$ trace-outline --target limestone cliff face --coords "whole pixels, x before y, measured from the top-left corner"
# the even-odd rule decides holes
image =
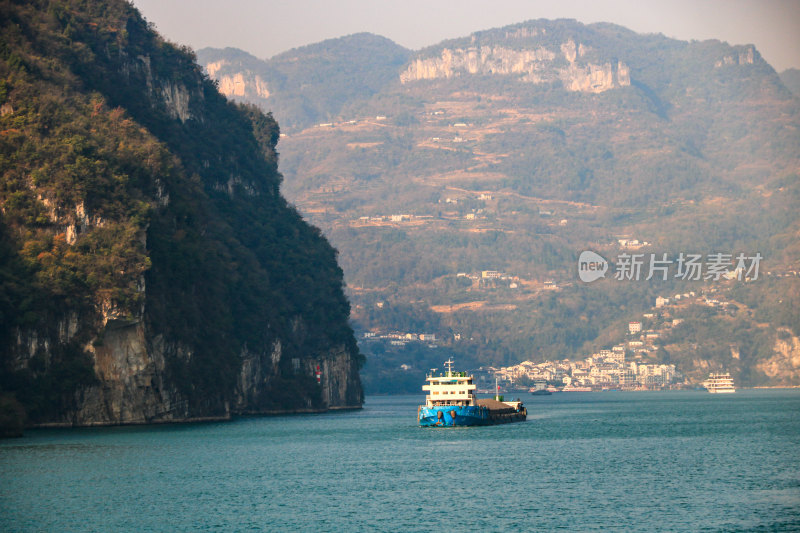
[[[304,377],[312,381],[317,381],[320,391],[321,404],[315,405],[311,398],[304,398],[302,404],[297,406],[297,410],[347,409],[360,407],[364,400],[360,388],[352,385],[358,381],[357,364],[350,351],[343,346],[338,346],[305,359],[291,358],[291,375]],[[280,378],[281,364],[285,356],[281,342],[275,342],[269,351],[258,353],[242,353],[242,365],[237,380],[235,399],[231,407],[234,413],[255,414],[277,412],[282,410],[268,406],[264,407],[263,397],[270,392],[273,381]]]
[[[630,85],[630,75],[628,67],[621,61],[615,62],[594,63],[584,59],[594,50],[570,39],[562,44],[559,51],[550,50],[543,46],[525,49],[517,49],[501,46],[486,46],[454,49],[444,48],[439,57],[415,58],[400,75],[401,84],[422,80],[447,79],[463,75],[515,76],[521,81],[538,84],[560,80],[568,91],[596,93]],[[527,37],[537,34],[518,30],[510,38]]]
[[[768,359],[760,361],[755,368],[769,377],[772,382],[778,385],[796,385],[800,384],[800,338],[792,334],[791,330],[784,328],[779,328],[775,344],[773,347],[774,355]]]
[[[76,411],[66,414],[65,419],[52,422],[75,425],[97,425],[153,422],[158,421],[178,421],[191,418],[187,405],[165,377],[165,358],[162,338],[148,340],[148,333],[141,320],[130,323],[105,328],[102,341],[94,339],[87,344],[86,349],[93,357],[94,371],[100,383],[80,391],[76,399]]]
[[[325,405],[332,409],[360,407],[363,402],[360,389],[353,388],[352,384],[358,380],[357,366],[352,354],[345,346],[340,346],[333,349],[321,357],[319,365],[315,366],[313,360],[309,360],[307,364],[307,371],[319,372],[322,389],[322,399]]]
[[[167,370],[167,361],[171,356],[186,360],[193,356],[192,350],[152,332],[142,319],[111,322],[99,331],[103,339],[95,336],[83,347],[91,356],[97,383],[76,391],[72,400],[56,417],[35,423],[41,426],[81,426],[178,422],[209,419],[226,419],[238,414],[269,414],[283,412],[359,408],[364,402],[358,375],[358,364],[353,354],[343,346],[333,347],[304,360],[296,369],[311,381],[319,377],[320,403],[315,402],[309,397],[297,398],[301,402],[290,408],[278,406],[269,401],[274,381],[280,378],[284,354],[279,340],[274,343],[271,350],[258,353],[244,352],[240,355],[241,365],[235,387],[230,400],[210,401],[206,412],[192,409],[180,389],[171,380]],[[13,363],[17,370],[28,368],[36,357],[43,357],[47,365],[54,346],[67,344],[79,338],[86,329],[95,329],[73,313],[57,322],[52,332],[17,330],[17,356]]]
[[[753,46],[746,46],[736,55],[727,55],[715,61],[715,68],[720,68],[725,66],[742,65],[750,65],[754,64],[755,58],[755,51]]]
[[[507,75],[516,74],[529,81],[534,81],[538,80],[547,63],[552,62],[556,54],[542,47],[531,50],[515,50],[499,46],[493,47],[486,46],[479,48],[457,49],[443,49],[440,57],[415,59],[400,76],[401,83],[426,79],[449,78],[462,74]]]
[[[189,87],[185,84],[171,80],[154,77],[151,64],[151,57],[146,54],[138,55],[134,61],[126,61],[120,69],[127,78],[139,73],[144,75],[149,96],[155,100],[163,103],[170,116],[179,120],[184,123],[190,119],[195,118],[189,108],[190,95],[193,91],[196,99],[201,93],[199,80],[195,80],[194,87]]]
[[[236,97],[242,99],[266,99],[270,97],[270,91],[267,82],[260,76],[246,69],[235,72],[229,72],[223,68],[229,65],[226,61],[221,60],[206,64],[205,68],[210,77],[217,80],[220,92],[229,97]]]
[[[566,89],[570,91],[599,93],[616,88],[630,85],[629,71],[625,63],[619,62],[614,69],[609,62],[602,65],[588,64],[581,67],[572,62],[569,67],[560,70],[559,75]]]

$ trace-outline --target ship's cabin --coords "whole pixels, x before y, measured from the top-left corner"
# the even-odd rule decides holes
[[[449,360],[444,364],[448,365],[448,369],[437,374],[435,368],[426,376],[427,384],[422,387],[423,391],[427,391],[426,402],[426,407],[443,406],[475,406],[477,401],[476,388],[473,377],[465,372],[453,372],[451,366],[453,361]]]

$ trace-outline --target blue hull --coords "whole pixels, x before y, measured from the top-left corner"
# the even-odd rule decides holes
[[[491,424],[489,409],[478,406],[445,406],[429,407],[421,406],[418,411],[418,415],[420,426],[429,427],[436,426],[443,427],[466,426],[477,426]]]

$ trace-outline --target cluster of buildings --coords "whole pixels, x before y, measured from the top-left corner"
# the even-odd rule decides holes
[[[460,143],[467,142],[465,141],[467,140],[460,136],[456,135],[451,139],[443,139],[440,137],[432,137],[431,136],[430,141],[436,143],[445,142]]]
[[[357,124],[360,122],[370,122],[374,119],[368,118],[367,119],[351,120],[345,120],[338,122],[321,123],[314,126],[316,128],[333,128],[338,126],[353,125]],[[374,118],[375,121],[384,121],[388,118],[384,115],[379,115]]]
[[[676,294],[672,296],[657,296],[655,303],[655,308],[664,311],[669,307],[689,305],[698,305],[720,309],[724,311],[731,309],[735,309],[735,305],[725,299],[721,296],[714,297],[717,292],[714,288],[707,288],[703,290],[701,295],[698,295],[694,292],[680,294]],[[653,314],[644,314],[652,318]]]
[[[659,347],[659,340],[666,332],[685,322],[684,318],[673,318],[668,308],[680,304],[692,303],[725,309],[729,304],[704,294],[699,296],[693,292],[666,297],[660,296],[656,299],[654,308],[642,314],[642,319],[628,322],[625,341],[610,348],[601,350],[582,360],[572,361],[568,359],[535,363],[531,361],[526,361],[513,366],[499,368],[489,367],[480,369],[476,374],[476,379],[492,385],[496,379],[509,388],[515,388],[515,384],[535,382],[560,383],[568,387],[580,387],[595,390],[612,389],[629,390],[650,390],[676,387],[684,385],[684,377],[673,364],[646,362],[653,359]]]
[[[519,276],[508,274],[502,271],[490,270],[484,270],[477,273],[472,273],[460,272],[456,274],[456,278],[463,278],[471,280],[476,287],[486,286],[493,283],[502,282],[507,283],[509,288],[514,289],[519,288],[523,283]],[[558,291],[561,287],[553,280],[545,280],[542,284],[541,289],[551,291]]]
[[[382,334],[368,331],[363,333],[363,338],[369,340],[379,340],[388,342],[393,346],[404,346],[410,342],[416,342],[427,343],[429,348],[436,348],[436,335],[432,333],[411,333],[395,332]]]
[[[491,270],[484,270],[479,273],[471,273],[461,272],[457,273],[457,278],[465,277],[474,280],[484,280],[499,279],[503,280],[518,279],[518,277],[509,275],[501,271]]]
[[[478,193],[477,199],[481,201],[490,201],[494,198],[490,193]],[[445,204],[453,204],[455,205],[459,203],[459,198],[446,197],[444,201]],[[442,203],[441,199],[438,203]],[[462,200],[463,202],[463,197]]]
[[[528,361],[510,367],[480,369],[476,374],[487,383],[493,384],[495,379],[511,388],[521,381],[534,382],[561,383],[565,386],[582,387],[598,390],[611,388],[625,390],[649,390],[675,387],[684,384],[684,377],[673,364],[662,364],[645,361],[653,359],[661,338],[667,332],[683,323],[686,319],[673,317],[672,310],[688,305],[701,305],[726,310],[733,304],[717,296],[714,288],[706,288],[699,294],[692,292],[657,297],[653,309],[642,314],[642,319],[628,322],[625,341],[608,349],[601,350],[582,360],[547,361],[539,363]]]
[[[643,247],[649,246],[651,243],[644,241],[640,241],[637,239],[625,237],[626,238],[618,238],[617,241],[620,247],[620,248],[630,250],[637,250]]]
[[[403,222],[407,222],[415,219],[416,218],[433,218],[432,215],[424,215],[418,216],[411,214],[392,214],[390,215],[364,216],[359,217],[358,221],[362,223],[373,223],[392,222],[396,223]]]
[[[478,287],[484,287],[490,285],[495,286],[499,282],[507,284],[510,289],[517,289],[520,285],[520,280],[519,276],[510,275],[501,271],[491,270],[484,270],[478,273],[473,273],[459,272],[455,277],[468,279],[472,281],[473,286]]]
[[[602,350],[582,360],[572,361],[568,359],[535,363],[528,361],[510,367],[482,369],[480,377],[492,384],[495,379],[511,388],[521,381],[534,382],[560,383],[568,387],[589,387],[592,391],[612,388],[623,390],[648,390],[669,388],[681,382],[683,378],[672,364],[648,363],[636,360],[626,361],[628,351],[624,345],[618,345],[609,350]]]
[[[652,308],[642,314],[640,319],[628,321],[623,341],[607,349],[603,349],[583,359],[538,362],[526,361],[507,367],[483,367],[473,371],[478,387],[486,391],[493,390],[496,381],[506,389],[516,390],[527,389],[536,384],[538,389],[544,382],[552,386],[561,386],[578,390],[654,390],[685,387],[689,384],[675,365],[655,362],[662,338],[674,328],[692,320],[689,316],[675,317],[675,312],[694,305],[716,308],[723,312],[733,313],[738,305],[727,300],[716,287],[705,287],[697,293],[693,291],[657,297]],[[395,346],[404,346],[411,342],[427,343],[430,348],[437,348],[437,336],[432,333],[414,333],[396,332],[383,334],[365,331],[363,338],[369,340],[383,340]],[[479,285],[504,281],[515,289],[520,281],[519,277],[495,270],[484,270],[477,273],[458,273],[456,277],[469,279]],[[557,290],[558,286],[552,281],[546,281],[545,289]],[[454,333],[453,340],[459,341],[462,335]],[[377,302],[377,307],[383,307],[383,302]]]
[[[462,215],[444,216],[418,215],[402,213],[400,214],[362,216],[351,221],[351,225],[359,226],[404,223],[414,222],[418,223],[425,222],[429,222],[435,219],[447,219],[454,220]],[[476,220],[485,218],[485,209],[475,209],[471,212],[463,215],[463,219],[468,220]]]

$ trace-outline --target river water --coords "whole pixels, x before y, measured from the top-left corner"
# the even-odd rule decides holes
[[[800,390],[744,390],[732,395],[713,395],[703,392],[630,392],[562,393],[537,397],[521,395],[528,408],[528,422],[481,428],[418,428],[415,422],[416,408],[424,396],[368,397],[364,410],[315,415],[245,418],[225,423],[28,431],[24,438],[0,441],[0,531],[108,532],[127,531],[567,531],[800,531]]]

